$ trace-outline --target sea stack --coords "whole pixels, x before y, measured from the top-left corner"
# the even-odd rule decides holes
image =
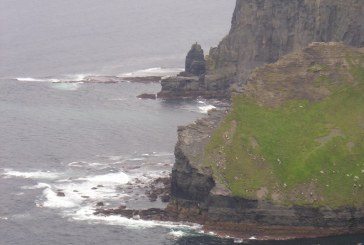
[[[192,75],[196,76],[200,76],[205,74],[206,72],[206,64],[204,56],[204,52],[200,44],[196,43],[192,45],[192,46],[186,57],[185,64],[185,72]]]

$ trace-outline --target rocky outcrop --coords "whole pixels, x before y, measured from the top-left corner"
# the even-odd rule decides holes
[[[194,44],[186,57],[186,72],[181,74],[180,78],[170,78],[162,82],[162,90],[159,97],[163,98],[198,97],[229,97],[232,91],[240,91],[245,83],[250,72],[255,68],[265,64],[274,62],[287,53],[304,48],[312,42],[342,42],[353,47],[364,47],[364,1],[358,0],[237,0],[232,20],[231,31],[220,43],[217,47],[210,50],[206,63],[207,67],[205,72],[205,62],[203,58],[203,51],[199,45]],[[185,78],[187,74],[192,74],[200,77],[197,82],[197,78],[193,81]]]
[[[205,74],[206,72],[206,64],[203,50],[199,44],[195,43],[191,48],[186,57],[185,64],[185,72],[192,75],[196,76],[200,76]]]
[[[312,42],[327,42],[331,41],[342,42],[350,46],[359,47],[364,47],[364,2],[361,0],[277,0],[273,1],[269,0],[237,0],[235,9],[232,20],[232,24],[230,32],[220,43],[217,48],[210,49],[208,61],[208,73],[216,74],[229,74],[233,77],[235,82],[244,83],[252,69],[276,61],[285,54],[305,47]]]
[[[172,173],[172,199],[167,209],[169,216],[175,216],[175,220],[186,220],[201,223],[207,228],[224,232],[232,232],[236,235],[251,234],[274,238],[283,237],[296,237],[323,236],[364,232],[364,207],[350,205],[338,207],[330,207],[326,205],[300,205],[296,203],[281,203],[257,194],[256,198],[246,198],[234,195],[228,186],[216,174],[211,164],[206,163],[207,148],[211,138],[226,116],[226,112],[216,111],[210,113],[208,118],[202,119],[190,125],[178,128],[178,140],[175,150],[176,159]],[[261,106],[270,107],[277,107],[292,99],[305,100],[313,102],[320,101],[344,86],[356,86],[362,82],[363,77],[358,69],[362,69],[364,50],[350,48],[342,44],[334,43],[313,43],[302,51],[287,55],[276,63],[254,70],[249,77],[244,94]],[[213,157],[214,164],[226,161],[222,153],[216,152]],[[228,142],[218,148],[223,151],[230,146]],[[229,168],[228,164],[221,164],[221,172]],[[227,134],[226,141],[230,140]]]
[[[169,220],[182,220],[200,223],[208,229],[227,234],[238,236],[254,235],[262,238],[267,236],[271,238],[308,237],[323,236],[364,232],[364,209],[350,208],[333,209],[325,207],[290,206],[276,205],[268,201],[246,199],[233,196],[227,188],[215,181],[211,169],[203,164],[204,149],[210,138],[211,134],[226,114],[226,112],[216,111],[210,113],[209,117],[187,126],[178,128],[178,142],[175,149],[176,160],[172,173],[172,198],[166,210]]]
[[[211,82],[207,83],[204,75],[200,76],[185,76],[181,74],[175,77],[170,77],[162,79],[161,82],[162,89],[157,95],[158,98],[163,99],[178,99],[195,98],[202,97],[207,99],[212,98],[219,98],[221,99],[229,97],[229,93],[228,90],[230,86],[230,82]]]
[[[203,51],[200,45],[196,43],[192,45],[192,46],[186,57],[185,64],[185,71],[181,72],[176,76],[168,77],[161,80],[161,85],[162,89],[157,95],[158,98],[163,99],[181,99],[202,97],[207,99],[212,98],[220,98],[220,99],[229,97],[229,93],[228,90],[230,86],[230,80],[223,81],[214,81],[207,82],[206,78],[206,64]]]

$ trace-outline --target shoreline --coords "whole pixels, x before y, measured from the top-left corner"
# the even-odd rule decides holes
[[[107,216],[116,215],[130,219],[134,219],[150,221],[172,222],[188,224],[197,224],[202,226],[200,232],[203,234],[209,235],[225,239],[233,239],[265,241],[285,241],[301,239],[329,238],[333,238],[337,236],[354,235],[360,235],[364,234],[364,227],[353,229],[318,227],[303,227],[281,226],[273,226],[250,224],[223,223],[219,222],[215,223],[207,223],[199,222],[196,220],[182,220],[175,217],[168,211],[168,207],[165,209],[154,208],[142,210],[132,209],[128,209],[124,206],[120,206],[122,207],[105,209],[101,208],[96,209],[94,214]]]

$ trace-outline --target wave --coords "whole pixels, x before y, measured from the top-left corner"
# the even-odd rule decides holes
[[[36,198],[35,202],[38,208],[43,208],[52,209],[64,217],[74,220],[82,220],[93,223],[99,223],[111,225],[120,225],[132,228],[144,228],[160,226],[171,227],[169,226],[180,227],[179,223],[173,224],[169,222],[148,221],[142,220],[124,218],[119,216],[109,216],[105,217],[93,214],[101,201],[104,208],[112,208],[124,205],[133,208],[136,201],[140,202],[148,208],[150,203],[151,207],[155,207],[156,204],[151,204],[148,197],[145,193],[152,182],[161,177],[167,177],[171,173],[164,166],[160,167],[159,163],[166,161],[173,154],[162,152],[144,152],[117,156],[117,154],[106,156],[97,156],[98,160],[94,161],[75,161],[62,165],[66,168],[59,172],[54,172],[38,170],[28,171],[20,171],[12,169],[6,169],[0,170],[0,177],[5,178],[21,178],[34,180],[37,184],[19,187],[24,193],[28,190],[40,190],[42,194]],[[136,159],[145,159],[145,162],[135,162]]]
[[[50,82],[54,83],[61,82],[61,80],[60,79],[52,78],[37,78],[25,77],[22,77],[18,78],[14,78],[18,81],[23,82]]]
[[[140,77],[157,76],[161,76],[161,77],[177,75],[179,73],[185,69],[179,68],[171,68],[153,67],[155,68],[150,68],[139,70],[133,72],[121,74],[121,77]]]
[[[182,106],[182,109],[192,112],[202,113],[203,114],[207,114],[210,110],[218,108],[207,101],[199,100],[195,102],[197,103],[191,104],[190,104]]]
[[[53,88],[61,90],[72,91],[78,90],[82,83],[83,85],[83,82],[70,83],[56,82],[58,83],[53,83],[52,86]]]
[[[117,184],[121,185],[126,184],[129,180],[129,179],[128,175],[122,172],[118,172],[120,173],[111,173],[103,175],[97,175],[84,178],[80,178],[77,180],[85,180],[92,183],[94,185],[98,185],[113,184]]]
[[[17,171],[10,169],[3,169],[3,171],[2,175],[6,178],[18,177],[30,179],[55,179],[59,177],[59,175],[58,173],[54,173],[47,171],[39,171],[23,172]]]
[[[77,167],[81,168],[86,167],[101,167],[105,166],[105,164],[97,162],[92,162],[80,161],[76,161],[74,162],[68,163],[68,166],[73,167]]]
[[[87,77],[92,76],[94,75],[92,74],[75,74],[71,75],[66,75],[64,79],[62,80],[65,81],[74,81],[72,82],[84,81]]]
[[[202,106],[198,107],[201,113],[205,114],[209,113],[207,112],[213,109],[216,109],[216,107],[212,105],[204,105],[206,106]]]
[[[62,90],[77,90],[82,83],[105,83],[128,82],[124,78],[131,77],[137,78],[148,77],[163,77],[175,75],[184,70],[180,68],[171,68],[153,67],[155,68],[150,68],[139,70],[132,72],[122,74],[117,76],[113,75],[107,75],[86,73],[70,74],[65,75],[56,77],[18,77],[14,79],[21,82],[47,82],[55,84],[55,85],[51,87]]]
[[[36,189],[50,188],[51,186],[49,184],[43,183],[38,183],[38,184],[31,186],[22,186],[21,189],[29,190]]]

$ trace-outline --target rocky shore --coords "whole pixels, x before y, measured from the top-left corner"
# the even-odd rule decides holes
[[[231,82],[229,79],[223,82],[217,79],[213,81],[209,78],[210,76],[206,74],[206,63],[203,50],[199,44],[195,43],[192,46],[186,57],[185,67],[185,71],[182,72],[175,76],[168,77],[161,80],[161,91],[157,95],[158,98],[165,99],[192,99],[200,97],[207,99],[225,99],[230,97],[230,92],[229,90]]]
[[[237,0],[229,34],[205,57],[200,45],[194,43],[186,57],[185,71],[174,77],[165,78],[161,80],[162,91],[157,94],[156,98],[169,99],[194,98],[198,97],[224,99],[236,94],[246,94],[252,103],[256,103],[258,107],[276,108],[292,100],[304,100],[310,102],[317,102],[336,92],[343,86],[355,86],[361,82],[362,67],[362,50],[348,50],[345,45],[356,47],[364,47],[364,29],[363,20],[364,3],[360,0]],[[320,199],[319,194],[313,198],[315,189],[305,196],[305,190],[294,190],[284,199],[286,183],[277,192],[268,190],[271,186],[258,186],[252,191],[240,186],[239,193],[240,189],[246,190],[247,195],[235,195],[231,187],[235,181],[223,175],[231,162],[238,162],[238,157],[224,158],[232,152],[238,156],[241,152],[248,152],[249,159],[241,164],[251,161],[255,171],[260,165],[262,171],[268,168],[264,161],[255,161],[253,151],[260,143],[253,138],[235,148],[231,148],[234,136],[242,140],[250,131],[236,135],[237,123],[244,124],[245,117],[241,122],[233,121],[227,131],[221,131],[223,144],[211,151],[212,155],[207,158],[209,142],[225,119],[231,115],[228,110],[210,111],[208,116],[189,125],[178,127],[178,141],[175,148],[175,163],[172,171],[170,200],[166,209],[132,210],[122,207],[108,210],[98,209],[96,213],[100,215],[116,214],[131,218],[150,219],[168,221],[186,221],[202,224],[206,230],[214,231],[218,234],[244,238],[254,236],[260,239],[287,239],[364,233],[364,207],[360,205],[322,205],[311,203]],[[302,194],[307,200],[298,199],[297,194]],[[313,42],[325,42],[308,47]],[[338,43],[326,44],[330,41],[342,42]],[[302,49],[303,53],[291,53]],[[316,190],[323,195],[325,191]],[[250,176],[242,172],[241,176]],[[235,174],[236,182],[239,177]],[[344,149],[351,151],[351,147]],[[206,159],[212,160],[208,164]]]

